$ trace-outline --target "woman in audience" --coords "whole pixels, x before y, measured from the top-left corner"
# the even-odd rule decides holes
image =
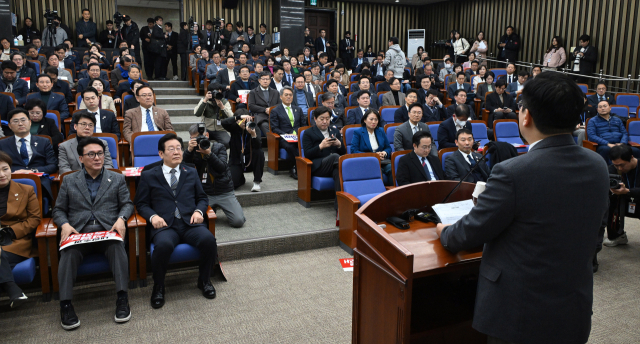
[[[131,83],[135,80],[141,80],[141,71],[139,65],[132,64],[129,69],[129,75],[128,82],[123,82],[118,85],[115,97],[114,96],[114,101],[116,104],[120,104],[122,100],[121,99],[123,93],[128,92],[132,95]]]
[[[565,50],[563,46],[563,41],[560,36],[556,36],[552,38],[552,43],[545,53],[543,61],[543,65],[545,66],[545,70],[556,70],[564,65],[566,61],[566,54]]]
[[[31,122],[30,135],[45,135],[51,137],[52,143],[56,157],[58,153],[58,145],[65,140],[59,129],[57,123],[56,125],[57,120],[45,117],[47,112],[47,105],[39,98],[30,98],[25,105],[25,109],[28,113]]]
[[[291,65],[291,71],[294,75],[298,74],[302,74],[303,70],[302,68],[298,66],[298,58],[297,58],[294,56],[292,56],[290,61]]]
[[[305,66],[311,65],[315,60],[313,54],[311,54],[311,50],[309,47],[305,47],[303,50],[304,59],[300,61],[301,64]]]
[[[376,57],[375,53],[373,52],[372,47],[371,45],[368,45],[366,51],[364,55],[364,57]]]
[[[111,65],[110,64],[106,57],[100,51],[100,46],[98,43],[94,43],[91,47],[88,53],[89,55],[98,57],[99,60],[101,65],[101,69],[109,69]]]
[[[2,51],[0,55],[0,61],[8,61],[10,60],[11,48],[10,50],[11,44],[8,38],[3,38],[1,39],[0,40],[0,44],[2,47]]]
[[[33,22],[31,18],[27,17],[24,20],[24,26],[19,30],[18,35],[22,35],[24,43],[25,46],[31,44],[34,37],[40,37],[42,36],[40,31],[33,25]]]
[[[197,71],[197,59],[202,58],[201,51],[202,51],[202,47],[200,45],[196,45],[193,49],[194,54],[190,56],[189,66],[190,65],[192,69],[192,71]],[[195,81],[195,75],[193,75],[194,79]]]
[[[432,64],[428,54],[426,51],[422,53],[420,59],[416,61],[414,65],[413,66],[414,69],[419,68],[425,68],[427,64],[432,66],[433,69],[433,64]],[[427,62],[428,60],[428,64]]]
[[[222,48],[220,51],[221,60],[222,58],[224,61],[224,57],[227,56],[227,52],[226,48]]]
[[[369,109],[364,114],[361,121],[362,128],[359,128],[354,131],[351,146],[351,153],[361,153],[372,152],[377,153],[382,163],[382,173],[387,176],[386,181],[392,182],[390,158],[391,154],[391,147],[384,130],[381,125],[381,118],[379,112],[373,109]]]
[[[0,151],[0,215],[3,227],[0,231],[7,240],[0,243],[0,290],[4,290],[9,296],[9,306],[14,309],[26,301],[27,297],[14,281],[12,269],[19,263],[35,256],[37,252],[32,245],[32,238],[40,222],[41,212],[39,202],[33,187],[11,181],[11,173],[12,159],[7,153]]]
[[[349,75],[346,72],[344,64],[341,63],[336,65],[336,69],[339,73],[340,72],[341,77],[340,78],[340,83],[344,86],[348,88],[349,87],[350,79]]]
[[[460,63],[464,62],[467,58],[459,55],[468,55],[467,54],[470,48],[470,46],[468,42],[465,38],[462,38],[459,32],[455,30],[454,35],[453,46],[454,54],[460,56],[457,56],[456,63]]]
[[[473,90],[476,91],[479,83],[487,82],[486,81],[487,66],[483,65],[478,69],[478,75],[475,76],[472,81]]]
[[[480,99],[482,101],[481,104],[481,108],[484,108],[485,98],[487,93],[490,92],[495,92],[494,82],[495,80],[495,75],[493,72],[489,71],[485,74],[485,79],[484,84],[479,84],[476,91],[476,98]]]
[[[470,48],[470,52],[473,52],[477,55],[474,57],[480,61],[481,65],[486,65],[486,61],[485,60],[488,48],[488,44],[487,43],[484,39],[484,33],[485,32],[482,31],[478,32],[477,37],[471,49]]]
[[[126,55],[130,55],[129,52],[129,48],[122,47],[124,48],[119,48],[119,55],[116,57],[114,57],[114,66],[121,63],[121,59]]]
[[[400,92],[401,86],[401,79],[395,78],[391,78],[389,82],[391,91],[384,94],[382,98],[382,106],[389,106],[387,105],[396,106],[405,106],[405,93]]]
[[[475,53],[469,53],[468,56],[468,61],[464,62],[463,65],[463,70],[467,70],[466,69],[471,67],[471,63],[474,59],[475,61]]]
[[[108,95],[104,95],[103,93],[105,85],[104,81],[98,78],[90,80],[89,86],[94,87],[99,93],[99,108],[112,111],[117,117],[116,108],[112,97]],[[86,104],[82,101],[78,109],[86,109]],[[126,81],[123,81],[122,84],[126,83]]]
[[[420,45],[417,49],[417,53],[415,53],[412,57],[411,64],[415,70],[416,67],[416,63],[422,61],[422,55],[424,51],[424,48],[421,46]]]
[[[266,61],[267,65],[265,69],[265,70],[270,72],[273,76],[273,68],[277,63],[274,57],[273,56],[269,56]]]
[[[290,60],[291,58],[290,52],[289,48],[285,47],[284,46],[282,53],[282,58],[281,56],[282,61],[286,60]]]
[[[130,109],[136,108],[140,106],[139,102],[138,102],[136,97],[134,95],[134,97],[130,97],[127,99],[125,101],[124,107],[123,114]],[[137,92],[137,89],[145,84],[143,81],[139,80],[134,80],[131,85],[132,89],[133,95]]]

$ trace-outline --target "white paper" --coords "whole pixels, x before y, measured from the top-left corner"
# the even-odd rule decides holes
[[[484,44],[485,43],[481,41],[479,44],[479,49],[485,49],[488,47]]]
[[[437,204],[432,206],[433,209],[440,218],[443,224],[454,224],[464,216],[468,214],[474,206],[473,201],[470,199],[468,200],[450,203],[441,204]]]

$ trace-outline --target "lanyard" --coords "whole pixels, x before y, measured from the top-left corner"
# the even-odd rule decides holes
[[[636,171],[635,175],[634,184],[633,188],[636,188],[638,173],[638,166],[635,167]],[[629,182],[628,173],[626,176],[627,180],[627,183],[629,187],[629,189],[631,189],[630,180]]]

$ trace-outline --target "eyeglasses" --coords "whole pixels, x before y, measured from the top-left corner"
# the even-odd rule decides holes
[[[153,97],[153,94],[141,94],[137,96],[141,97],[148,98],[150,97]]]
[[[11,120],[11,123],[13,124],[24,123],[25,123],[29,120],[26,118],[22,118],[20,119],[15,119]]]
[[[92,123],[86,123],[82,122],[84,123],[78,123],[77,125],[81,127],[93,128],[94,126],[94,124]]]
[[[524,103],[521,99],[518,103],[518,105],[517,103],[519,109],[522,109],[524,105]]]
[[[180,146],[176,146],[178,147],[168,147],[164,150],[169,153],[173,153],[176,152],[176,151],[181,153],[182,151],[182,147]]]
[[[104,157],[104,152],[90,152],[82,155],[85,156],[86,156],[91,159],[94,159],[95,157],[102,158]]]

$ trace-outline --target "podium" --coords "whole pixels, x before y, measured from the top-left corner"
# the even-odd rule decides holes
[[[482,248],[452,254],[443,247],[436,232],[435,224],[413,220],[408,230],[401,230],[387,223],[385,219],[390,216],[397,216],[409,209],[431,210],[430,206],[440,203],[458,182],[452,181],[434,181],[408,185],[396,188],[379,195],[356,211],[357,225],[355,250],[352,334],[352,342],[364,344],[377,343],[486,343],[486,335],[479,333],[471,327]],[[452,196],[448,202],[470,199],[476,184],[462,183],[460,187]],[[385,224],[387,228],[381,228],[378,224]]]

